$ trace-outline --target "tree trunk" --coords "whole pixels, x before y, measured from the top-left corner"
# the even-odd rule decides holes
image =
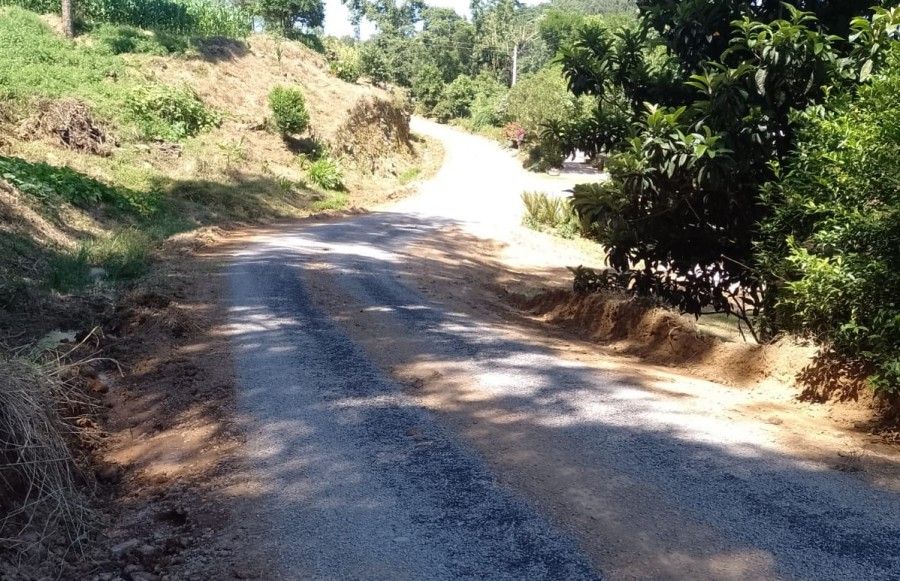
[[[63,28],[66,38],[74,38],[75,34],[74,23],[74,9],[73,4],[74,0],[61,0],[61,12]]]
[[[512,62],[511,87],[516,85],[517,81],[518,55],[519,44],[517,40],[513,45]]]

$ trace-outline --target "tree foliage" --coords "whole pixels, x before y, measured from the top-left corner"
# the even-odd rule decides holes
[[[324,4],[322,0],[257,0],[256,10],[263,18],[268,26],[277,30],[283,34],[289,36],[299,29],[306,30],[321,27],[324,21]]]
[[[775,177],[764,189],[763,201],[772,211],[762,223],[758,253],[758,266],[771,290],[775,307],[766,313],[764,324],[772,329],[806,333],[832,343],[840,352],[872,361],[875,366],[874,383],[882,389],[900,390],[900,200],[900,166],[895,159],[900,148],[900,101],[900,53],[895,48],[883,74],[874,73],[871,84],[861,87],[858,95],[846,93],[832,95],[822,107],[810,108],[799,115],[796,147]]]
[[[610,182],[577,187],[572,201],[594,236],[609,249],[610,266],[628,275],[630,291],[659,297],[683,310],[700,315],[706,308],[736,314],[755,330],[769,335],[783,328],[811,330],[846,346],[835,320],[852,320],[847,309],[823,326],[808,308],[829,304],[810,289],[822,288],[826,267],[807,244],[815,237],[807,230],[802,237],[788,228],[800,207],[809,209],[813,195],[799,196],[800,187],[790,180],[781,188],[782,169],[794,165],[809,189],[816,187],[828,159],[853,165],[857,159],[834,157],[842,142],[836,138],[828,143],[816,165],[802,166],[813,158],[812,118],[839,97],[853,100],[859,83],[871,78],[885,62],[888,47],[896,43],[898,12],[881,11],[837,25],[847,6],[835,9],[827,2],[815,3],[816,12],[768,2],[642,2],[640,26],[615,30],[586,26],[560,55],[572,92],[597,96],[599,104],[593,120],[569,128],[569,146],[594,141],[594,151],[613,151]],[[888,218],[855,229],[875,234],[888,245],[874,254],[896,260],[896,240],[884,234],[896,214],[888,212]],[[853,204],[884,203],[887,196],[867,191]],[[891,310],[877,326],[869,320],[852,331],[864,335],[894,316]],[[849,303],[860,300],[859,292],[833,280],[828,283],[848,294]],[[788,257],[789,273],[777,274],[774,256]],[[763,224],[767,230],[767,254],[761,256],[757,245]],[[834,169],[851,181],[867,179],[840,166]],[[828,33],[830,29],[851,30],[847,37]],[[619,94],[618,115],[607,115]],[[853,262],[849,254],[839,260],[844,266]],[[859,281],[849,265],[842,271]],[[805,133],[798,143],[798,119]],[[805,293],[805,308],[796,300]],[[887,298],[872,293],[876,303]],[[848,220],[840,226],[854,230]]]

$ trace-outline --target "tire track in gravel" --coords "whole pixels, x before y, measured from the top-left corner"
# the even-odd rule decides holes
[[[489,148],[475,138],[434,128],[448,150],[448,165],[419,198],[403,201],[392,210],[339,221],[302,224],[258,240],[237,256],[230,270],[232,337],[238,369],[239,403],[248,427],[249,468],[257,482],[254,502],[260,532],[275,549],[280,576],[288,578],[580,579],[604,574],[610,578],[731,579],[896,579],[900,564],[900,503],[897,495],[818,462],[796,458],[780,450],[767,425],[710,413],[699,403],[658,394],[635,373],[619,373],[564,358],[487,316],[473,315],[451,298],[436,300],[414,289],[425,259],[415,245],[447,246],[451,229],[469,226],[478,197],[479,169],[497,168]],[[506,167],[491,179],[497,208],[516,199],[523,180]],[[435,372],[418,394],[397,383],[386,370],[406,365]],[[447,196],[456,191],[461,208],[458,220]],[[471,229],[483,235],[491,226],[484,219]],[[454,284],[451,264],[446,285]]]

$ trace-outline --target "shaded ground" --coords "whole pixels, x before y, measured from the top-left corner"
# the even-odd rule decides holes
[[[780,403],[752,392],[683,377],[632,358],[597,352],[596,346],[555,331],[505,306],[509,292],[561,275],[563,265],[586,259],[579,248],[521,230],[513,209],[530,179],[510,156],[484,140],[420,122],[419,129],[445,142],[446,166],[421,194],[369,215],[293,226],[261,234],[235,254],[229,274],[229,329],[238,372],[237,410],[248,437],[243,483],[228,490],[238,510],[255,516],[269,577],[378,577],[380,572],[395,577],[506,577],[553,578],[588,575],[583,563],[608,578],[731,578],[890,579],[900,567],[900,518],[896,454],[794,402],[789,387]]]

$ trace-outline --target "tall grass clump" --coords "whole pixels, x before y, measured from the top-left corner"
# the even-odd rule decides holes
[[[74,251],[60,253],[50,261],[47,284],[50,288],[62,292],[71,292],[81,290],[96,281],[121,281],[135,278],[145,273],[149,267],[154,239],[149,233],[134,228],[128,228],[97,239],[83,241]],[[99,269],[98,273],[91,275],[94,268]]]
[[[23,552],[32,543],[44,541],[44,537],[61,533],[73,549],[80,550],[91,528],[92,516],[86,497],[81,491],[82,476],[67,444],[67,439],[74,429],[61,419],[81,412],[90,404],[60,378],[60,361],[42,362],[0,353],[0,441],[4,442],[0,450],[0,515],[0,548]],[[27,532],[38,533],[38,540],[28,540]]]
[[[311,182],[318,186],[327,190],[340,190],[344,188],[343,177],[343,172],[339,164],[334,160],[327,156],[319,159],[310,164],[307,170],[307,175]]]
[[[549,196],[542,192],[524,192],[521,196],[525,210],[523,224],[531,229],[550,232],[564,238],[573,238],[582,232],[581,223],[568,200],[563,198]]]

